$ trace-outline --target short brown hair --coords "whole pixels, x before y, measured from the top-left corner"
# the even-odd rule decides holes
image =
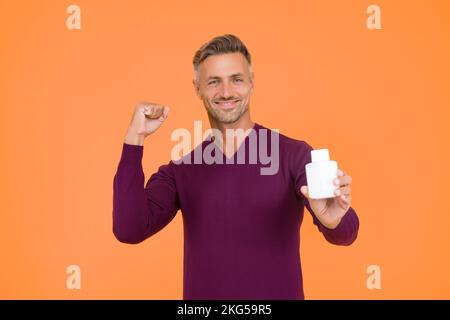
[[[214,38],[200,47],[195,54],[193,59],[194,71],[197,73],[199,65],[207,58],[212,55],[239,52],[243,54],[250,66],[251,66],[251,56],[243,42],[236,36],[232,34],[226,34]]]

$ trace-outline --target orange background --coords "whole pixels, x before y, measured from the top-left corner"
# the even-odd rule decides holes
[[[199,46],[216,35],[233,32],[244,41],[253,56],[256,85],[251,105],[253,120],[287,135],[308,142],[316,148],[327,147],[333,160],[352,177],[353,204],[361,221],[359,237],[351,247],[339,247],[328,244],[312,223],[308,212],[303,224],[301,250],[306,298],[378,299],[409,298],[450,298],[450,153],[450,93],[450,6],[448,1],[194,1],[10,1],[0,0],[0,271],[0,298],[62,299],[97,298],[182,299],[183,234],[181,212],[165,229],[139,245],[128,245],[117,242],[112,233],[112,184],[120,156],[123,141],[136,101],[147,100],[172,106],[171,116],[159,131],[145,142],[143,163],[146,181],[159,165],[169,161],[171,148],[170,133],[177,128],[193,129],[193,120],[207,121],[206,114],[192,87],[192,56]],[[81,30],[67,30],[65,9],[73,2],[81,7]],[[81,290],[67,290],[66,285],[66,267],[72,264],[81,266]],[[382,30],[367,30],[366,9],[372,2],[380,6]],[[381,267],[381,290],[368,290],[366,269],[371,263]]]

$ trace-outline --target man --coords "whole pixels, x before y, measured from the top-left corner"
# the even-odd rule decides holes
[[[312,215],[314,224],[329,242],[338,245],[350,245],[356,239],[359,227],[357,215],[351,205],[351,178],[339,169],[334,199],[309,199],[304,166],[311,161],[311,146],[304,141],[292,139],[281,134],[278,135],[279,168],[275,174],[262,175],[260,171],[261,163],[249,163],[247,155],[244,163],[232,163],[194,164],[169,162],[151,176],[144,188],[144,175],[142,167],[143,140],[157,130],[169,114],[169,107],[152,103],[141,103],[136,106],[123,146],[121,158],[114,180],[113,215],[113,232],[119,241],[127,243],[139,243],[161,230],[174,218],[179,209],[183,213],[184,236],[184,299],[304,299],[299,248],[300,236],[299,232],[305,206]],[[251,65],[251,56],[243,43],[235,35],[223,35],[215,38],[202,46],[193,57],[195,76],[193,83],[196,93],[203,102],[212,128],[219,133],[204,141],[185,157],[192,160],[194,151],[214,143],[219,147],[214,153],[219,158],[237,160],[237,151],[244,147],[251,150],[250,132],[271,131],[250,119],[250,98],[254,88],[254,76]],[[225,131],[241,129],[248,133],[241,139],[228,140]]]

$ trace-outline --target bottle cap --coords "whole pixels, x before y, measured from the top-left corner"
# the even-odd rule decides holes
[[[312,162],[325,161],[329,161],[329,153],[328,149],[319,149],[317,150],[312,150],[311,152],[311,156]]]

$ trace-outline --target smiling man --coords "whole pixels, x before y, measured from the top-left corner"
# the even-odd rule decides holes
[[[266,148],[271,153],[278,152],[279,166],[277,172],[271,175],[260,175],[261,162],[252,163],[246,153],[245,164],[229,163],[197,164],[171,161],[153,174],[144,186],[145,179],[142,164],[144,139],[156,131],[168,117],[169,107],[159,104],[142,102],[136,106],[123,144],[121,157],[113,183],[113,233],[119,241],[133,244],[141,242],[160,231],[181,211],[184,225],[184,276],[183,299],[304,299],[300,254],[300,229],[305,207],[312,216],[313,222],[328,242],[338,245],[351,245],[357,237],[359,222],[355,211],[351,206],[351,177],[339,169],[334,198],[316,200],[309,198],[306,182],[305,165],[311,161],[311,147],[307,142],[287,137],[252,121],[250,114],[250,99],[255,83],[250,54],[240,39],[233,35],[224,35],[215,38],[203,45],[196,53],[193,60],[195,77],[193,82],[196,94],[203,101],[213,133],[210,139],[206,139],[186,156],[193,158],[196,152],[216,143],[215,156],[235,160],[241,149]],[[261,140],[263,130],[277,136],[277,146],[273,146],[273,140]],[[246,134],[233,136],[231,144],[225,130],[242,130]]]

